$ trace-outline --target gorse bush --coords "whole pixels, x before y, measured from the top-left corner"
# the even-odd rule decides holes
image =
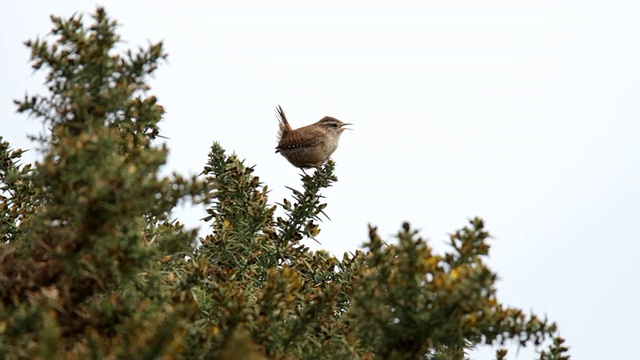
[[[166,162],[167,149],[156,140],[164,110],[149,93],[148,77],[166,57],[161,43],[127,52],[117,52],[116,23],[99,7],[88,23],[80,15],[65,19],[54,17],[51,38],[27,41],[34,69],[45,71],[48,93],[17,100],[18,111],[42,120],[48,131],[35,137],[43,156],[34,164],[21,164],[21,153],[0,138],[0,359],[129,359],[266,359],[462,359],[478,344],[495,344],[499,360],[507,354],[501,345],[513,340],[523,345],[548,344],[539,359],[569,359],[554,324],[499,303],[495,289],[496,276],[484,262],[490,250],[482,219],[476,219],[450,236],[451,252],[437,255],[409,224],[403,224],[392,245],[384,243],[373,226],[364,248],[339,259],[324,251],[310,251],[300,240],[318,235],[326,206],[320,192],[337,181],[331,160],[315,174],[301,176],[300,188],[290,188],[292,197],[276,204],[269,201],[267,187],[237,156],[227,154],[220,144],[213,143],[203,174],[198,177],[160,176],[159,169]],[[182,200],[206,204],[210,234],[196,242],[196,233],[170,218],[170,211]],[[283,216],[274,216],[280,206]]]

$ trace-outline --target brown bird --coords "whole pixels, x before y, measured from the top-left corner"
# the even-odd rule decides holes
[[[337,119],[329,116],[326,116],[317,122],[297,129],[292,129],[281,106],[277,105],[276,110],[279,121],[279,131],[278,136],[279,140],[275,153],[279,153],[295,166],[302,169],[315,167],[317,170],[328,159],[337,148],[340,137],[346,126],[353,124],[344,123]]]

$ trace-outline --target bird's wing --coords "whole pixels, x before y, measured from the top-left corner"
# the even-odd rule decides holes
[[[288,132],[286,137],[280,139],[278,146],[277,145],[276,150],[302,148],[313,147],[322,144],[324,141],[323,131],[311,126],[305,126],[305,127]]]

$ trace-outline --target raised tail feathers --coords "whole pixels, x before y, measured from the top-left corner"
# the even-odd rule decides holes
[[[284,132],[291,131],[292,129],[288,122],[288,121],[284,112],[281,106],[279,104],[276,108],[276,111],[279,122],[280,128],[280,132],[279,130],[280,135]]]

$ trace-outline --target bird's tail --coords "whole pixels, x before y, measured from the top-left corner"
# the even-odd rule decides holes
[[[283,134],[292,130],[292,129],[288,122],[285,114],[281,106],[279,104],[276,108],[276,116],[278,117],[279,123],[279,127],[278,138],[281,138]]]

